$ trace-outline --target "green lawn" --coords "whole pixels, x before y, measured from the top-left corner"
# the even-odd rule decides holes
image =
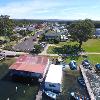
[[[87,55],[88,57],[87,58],[91,63],[91,64],[95,65],[97,62],[100,63],[100,55],[95,55],[97,54],[93,55],[95,54],[91,55]],[[75,59],[78,64],[79,66],[81,64],[82,60],[86,59],[85,58],[81,56],[79,57],[67,57],[65,60],[66,63],[68,63],[72,60],[74,59],[74,61]]]
[[[5,40],[9,41],[9,38],[6,36],[0,36],[0,40]]]
[[[57,44],[55,45],[59,46],[70,45],[74,45],[79,43],[75,42],[68,41],[66,42],[60,42]]]
[[[53,46],[49,46],[48,50],[47,51],[48,54],[54,54],[56,53],[52,50],[57,47]]]
[[[8,96],[10,100],[35,100],[35,97],[37,93],[39,87],[36,85],[32,85],[28,86],[27,84],[23,84],[18,82],[15,82],[11,80],[6,79],[5,76],[7,76],[8,69],[9,67],[15,60],[14,58],[7,58],[6,60],[2,61],[0,61],[0,100],[7,100]],[[18,88],[17,94],[16,91],[16,85]],[[25,94],[24,92],[25,89]]]
[[[96,64],[97,62],[100,63],[100,55],[91,55],[93,54],[87,56],[90,56],[88,57],[92,64]]]
[[[89,39],[88,41],[83,43],[82,48],[87,52],[100,52],[100,39]],[[60,52],[61,54],[63,52],[63,48],[62,50],[61,48],[59,52],[59,47],[51,46],[50,46],[47,51],[47,53],[53,54],[57,53],[57,51],[55,51],[55,49],[58,50],[58,53]],[[79,43],[76,42],[61,42],[58,44],[56,45],[61,47],[65,45],[74,45]]]
[[[12,50],[12,47],[16,45],[17,43],[17,41],[12,41],[4,44],[4,48],[2,49],[8,50]]]
[[[91,39],[86,42],[84,42],[82,47],[83,47],[86,52],[100,52],[100,39]]]

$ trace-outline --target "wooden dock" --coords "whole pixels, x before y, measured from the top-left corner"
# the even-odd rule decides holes
[[[6,57],[0,56],[0,61],[4,59]]]
[[[36,96],[36,100],[42,100],[42,86],[45,80],[47,74],[50,66],[52,63],[51,61],[50,61],[47,68],[45,74],[44,72],[43,77],[44,78],[40,79],[40,88],[37,95]]]
[[[36,100],[42,100],[42,92],[43,91],[39,90],[37,95],[36,96]]]
[[[80,67],[83,77],[84,78],[87,89],[88,92],[91,99],[92,100],[96,100],[96,98],[93,92],[93,90],[90,85],[89,81],[87,77],[86,72],[87,68],[86,70],[81,64]]]

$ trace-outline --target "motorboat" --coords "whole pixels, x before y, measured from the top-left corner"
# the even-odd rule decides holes
[[[100,71],[100,64],[98,62],[95,66],[96,70],[99,71]]]
[[[90,69],[91,68],[91,64],[90,64],[89,60],[86,59],[82,61],[83,68],[84,66],[86,69]]]
[[[91,100],[89,98],[79,94],[80,93],[72,92],[70,94],[70,100]]]
[[[69,64],[71,70],[76,70],[77,69],[77,65],[75,60],[72,60]]]
[[[44,91],[45,94],[52,99],[56,100],[57,96],[57,94],[53,92],[49,91]]]
[[[86,85],[84,80],[83,77],[78,77],[77,80],[79,83],[80,84],[85,87]]]

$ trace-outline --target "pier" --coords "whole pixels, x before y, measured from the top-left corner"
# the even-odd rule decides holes
[[[91,99],[92,100],[100,100],[100,76],[97,75],[94,70],[85,69],[82,65],[80,67],[83,77],[84,78],[87,89],[88,92]]]

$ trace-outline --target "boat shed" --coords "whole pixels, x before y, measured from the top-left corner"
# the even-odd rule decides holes
[[[51,64],[48,71],[45,81],[44,90],[47,91],[51,91],[55,93],[60,93],[61,92],[62,78],[62,67],[64,66],[60,65],[57,65]]]
[[[35,56],[31,55],[21,55],[14,64],[12,64],[9,68],[10,71],[12,75],[14,75],[26,77],[32,77],[30,78],[34,77],[33,78],[35,77],[39,79],[43,78],[44,77],[47,70],[49,66],[49,60],[47,56],[43,56],[33,55]]]

